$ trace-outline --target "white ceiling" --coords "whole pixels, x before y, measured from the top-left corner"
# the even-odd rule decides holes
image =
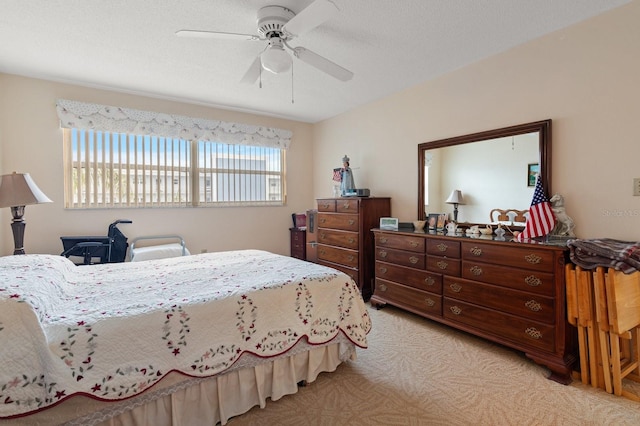
[[[286,118],[314,123],[465,66],[543,35],[563,28],[629,2],[622,0],[332,0],[341,11],[335,18],[293,40],[292,46],[303,46],[356,73],[351,81],[341,82],[294,58],[293,74],[276,75],[264,71],[261,86],[241,84],[240,80],[266,42],[175,37],[176,30],[189,29],[256,34],[256,12],[261,6],[278,4],[298,13],[313,1],[305,0],[0,0],[0,72],[15,74]]]

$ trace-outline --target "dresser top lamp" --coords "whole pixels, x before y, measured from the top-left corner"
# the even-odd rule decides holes
[[[464,200],[462,194],[460,190],[453,190],[445,202],[445,203],[454,205],[454,216],[453,218],[454,222],[457,222],[458,210],[458,206],[464,204]]]

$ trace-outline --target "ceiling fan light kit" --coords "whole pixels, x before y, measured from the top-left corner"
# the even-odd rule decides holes
[[[276,74],[282,73],[288,71],[292,65],[292,57],[283,49],[282,42],[278,37],[273,37],[268,48],[260,55],[262,67],[266,70]]]
[[[311,66],[341,81],[349,81],[353,76],[352,72],[321,56],[303,47],[292,47],[287,43],[301,34],[309,31],[331,18],[340,11],[331,0],[316,0],[296,15],[292,10],[282,6],[274,5],[261,8],[257,14],[257,31],[259,35],[233,33],[213,31],[181,30],[176,32],[177,36],[210,38],[233,39],[249,41],[259,41],[268,40],[269,44],[261,54],[254,60],[242,79],[242,83],[253,84],[259,78],[261,68],[276,74],[288,72],[292,66],[292,57],[284,48],[291,50],[294,56]]]

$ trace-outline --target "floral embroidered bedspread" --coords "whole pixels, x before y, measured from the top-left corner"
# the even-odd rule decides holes
[[[327,343],[341,332],[359,347],[367,347],[366,335],[372,327],[366,307],[355,284],[347,275],[330,268],[258,250],[245,250],[204,254],[143,262],[77,266],[63,256],[41,255],[4,256],[0,258],[0,418],[23,414],[42,409],[79,393],[104,400],[118,400],[143,392],[173,370],[192,376],[209,376],[225,371],[246,351],[263,358],[283,354],[302,338],[313,344]]]

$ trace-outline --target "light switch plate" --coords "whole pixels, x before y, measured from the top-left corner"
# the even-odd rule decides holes
[[[633,195],[636,196],[640,196],[640,178],[634,178],[633,181]]]

